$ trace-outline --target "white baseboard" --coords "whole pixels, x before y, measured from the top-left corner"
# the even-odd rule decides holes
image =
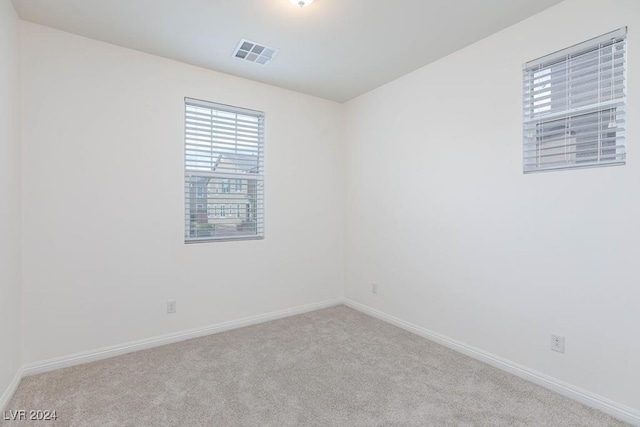
[[[217,324],[177,333],[164,335],[151,338],[79,353],[25,365],[22,370],[22,376],[28,376],[86,363],[168,344],[239,328],[308,312],[341,304],[344,302],[342,298],[334,299],[269,313]]]
[[[12,398],[16,391],[19,385],[23,375],[23,371],[21,367],[16,373],[13,378],[9,385],[0,398],[0,413],[4,413],[4,411],[7,405]]]
[[[439,334],[427,329],[394,317],[370,307],[345,298],[343,302],[347,306],[435,342],[461,353],[510,373],[588,406],[596,409],[636,426],[640,426],[640,411],[618,403],[526,367],[492,354]]]

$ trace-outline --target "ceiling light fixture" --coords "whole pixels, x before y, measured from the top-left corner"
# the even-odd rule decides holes
[[[315,0],[290,0],[291,3],[301,8],[310,4]]]

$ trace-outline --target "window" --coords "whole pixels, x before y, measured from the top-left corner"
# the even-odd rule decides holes
[[[186,98],[185,103],[185,243],[194,242],[224,240],[258,239],[264,237],[264,113],[250,110]],[[203,204],[202,209],[213,213],[213,215],[198,215],[199,205]],[[239,205],[246,206],[247,214],[246,218],[240,215]],[[197,188],[212,189],[200,199],[201,194]],[[233,202],[238,208],[234,217],[231,208]],[[235,183],[236,194],[231,192],[231,182]]]
[[[224,181],[223,179],[222,190],[223,188],[223,193],[230,193],[231,185],[230,186],[230,181],[229,179],[225,179]]]
[[[524,136],[523,167],[525,173],[550,170],[625,164],[626,158],[625,137],[626,79],[626,27],[525,64],[524,71]]]

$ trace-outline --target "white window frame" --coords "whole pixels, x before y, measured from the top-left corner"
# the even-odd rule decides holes
[[[185,171],[185,243],[239,240],[264,239],[264,130],[265,114],[262,112],[189,98],[185,98],[185,149],[184,153]],[[232,183],[239,180],[248,190],[243,193],[242,202],[251,207],[252,216],[241,221],[235,220],[227,209],[230,198],[238,199],[238,195],[230,196]],[[212,205],[215,222],[209,222],[210,215],[203,217],[194,212],[197,192],[190,191],[194,182],[200,183],[204,181],[213,186],[213,190],[208,194],[206,202],[207,211]]]
[[[523,173],[591,167],[622,165],[626,164],[626,41],[627,29],[625,27],[579,44],[524,64],[523,93],[524,119],[523,134]]]

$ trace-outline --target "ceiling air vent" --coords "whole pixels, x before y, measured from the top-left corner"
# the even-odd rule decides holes
[[[248,40],[242,39],[235,50],[233,56],[239,59],[264,65],[266,65],[274,58],[278,51],[277,49],[271,48]]]

